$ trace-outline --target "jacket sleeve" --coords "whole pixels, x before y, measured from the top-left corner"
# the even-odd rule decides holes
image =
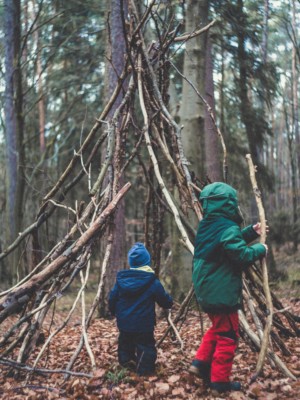
[[[114,316],[116,312],[116,305],[118,298],[118,288],[116,283],[110,293],[108,303],[109,309],[112,315]]]
[[[171,308],[173,304],[173,300],[171,296],[167,293],[161,283],[158,279],[156,279],[155,284],[155,290],[154,294],[155,300],[159,306],[165,309],[167,309]]]
[[[226,254],[233,262],[237,263],[241,263],[245,265],[250,265],[255,261],[263,257],[266,253],[266,248],[260,243],[249,246],[247,244],[243,237],[242,233],[239,227],[238,226],[234,227],[231,227],[224,231],[221,237],[221,242],[224,250]]]
[[[247,244],[250,243],[258,238],[259,236],[253,228],[253,225],[250,225],[241,230],[242,233],[242,236],[245,241]]]

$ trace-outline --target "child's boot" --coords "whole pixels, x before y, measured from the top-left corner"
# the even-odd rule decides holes
[[[219,393],[223,393],[229,391],[239,391],[241,390],[241,386],[240,382],[234,381],[230,382],[212,382],[210,383],[210,387],[211,389],[216,391]]]
[[[204,383],[209,384],[210,382],[210,377],[211,367],[210,363],[202,361],[203,360],[194,359],[192,362],[191,366],[189,368],[189,372],[203,379]]]

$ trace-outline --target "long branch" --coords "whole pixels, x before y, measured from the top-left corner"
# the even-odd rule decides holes
[[[0,302],[0,322],[1,322],[17,309],[27,303],[33,292],[51,277],[55,273],[68,261],[75,258],[81,250],[97,233],[107,219],[115,209],[119,202],[130,188],[131,184],[127,182],[115,197],[95,221],[81,236],[78,240],[74,243],[61,255],[47,266],[44,270],[32,277],[30,281],[25,283],[12,292]]]
[[[261,343],[257,335],[253,332],[248,323],[245,316],[241,310],[239,310],[239,319],[242,326],[245,332],[258,349],[259,348],[260,348]],[[286,376],[294,380],[298,379],[290,372],[286,366],[276,354],[267,348],[266,354],[274,361],[276,365],[284,374]],[[255,376],[253,380],[251,381],[255,380]]]
[[[266,261],[265,256],[261,261],[262,272],[263,280],[263,285],[267,308],[268,313],[265,326],[262,342],[255,373],[254,379],[259,376],[262,371],[265,358],[268,350],[269,338],[272,326],[273,316],[273,308],[272,299],[269,286],[268,277],[268,273]],[[266,221],[264,207],[263,208],[261,193],[257,185],[255,173],[256,171],[250,154],[247,154],[246,157],[248,163],[251,181],[255,197],[258,210],[261,227],[261,231],[260,242],[265,244],[266,236]]]
[[[199,220],[202,217],[199,205],[196,197],[190,184],[192,181],[190,173],[188,167],[188,163],[183,151],[183,147],[181,137],[181,130],[178,125],[174,120],[168,110],[164,103],[158,86],[153,68],[150,62],[143,37],[140,35],[141,44],[141,48],[151,77],[153,87],[153,91],[156,98],[161,107],[162,111],[170,122],[173,127],[175,131],[180,159],[185,175],[186,180],[194,208],[194,209]],[[136,8],[134,0],[131,0],[136,15],[137,13]]]
[[[52,370],[41,368],[36,369],[24,364],[8,359],[7,359],[0,357],[0,364],[18,369],[27,371],[31,372],[35,372],[49,374],[64,374],[67,372],[71,375],[75,376],[91,378],[93,377],[93,375],[79,372],[70,371],[66,371],[62,369],[56,369]]]
[[[139,95],[140,103],[144,119],[144,131],[145,139],[148,151],[154,168],[155,174],[160,186],[163,193],[173,213],[175,221],[180,232],[182,236],[183,241],[187,246],[190,252],[193,254],[194,248],[184,228],[180,218],[179,213],[169,193],[163,180],[159,169],[157,160],[151,144],[149,133],[149,126],[148,115],[145,107],[144,100],[142,83],[141,70],[141,56],[139,56],[138,61],[138,83]]]

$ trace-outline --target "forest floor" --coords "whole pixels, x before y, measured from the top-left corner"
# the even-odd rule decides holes
[[[44,374],[36,374],[30,377],[23,372],[12,374],[13,369],[0,365],[0,398],[9,400],[22,399],[34,400],[41,399],[71,399],[75,400],[118,399],[130,400],[191,399],[230,399],[235,400],[254,399],[265,400],[300,399],[300,337],[283,338],[292,355],[288,357],[278,354],[298,380],[292,381],[266,363],[263,376],[258,378],[254,383],[250,384],[251,377],[254,373],[258,354],[241,338],[235,358],[232,378],[241,382],[243,387],[242,391],[217,396],[202,385],[202,380],[189,374],[188,369],[201,339],[201,333],[199,313],[190,309],[183,325],[180,330],[180,334],[185,346],[181,351],[179,342],[169,335],[158,350],[156,374],[148,377],[140,377],[133,373],[119,367],[117,359],[117,331],[115,321],[95,318],[88,332],[90,345],[95,357],[97,367],[91,378],[72,376],[65,381],[62,373]],[[81,335],[81,314],[76,312],[66,328],[59,333],[46,352],[47,356],[38,364],[38,368],[57,369],[65,369],[67,364],[75,350]],[[289,307],[293,314],[300,315],[300,288],[299,255],[291,260],[289,255],[281,256],[280,268],[289,272],[288,279],[273,287],[284,306]],[[91,375],[91,364],[87,352],[83,349],[72,370]],[[51,325],[52,329],[56,328],[66,319],[67,311],[62,307],[55,315]],[[161,337],[167,326],[166,319],[162,318],[157,321],[155,335],[157,340]],[[38,353],[38,348],[26,363],[32,365]],[[209,325],[207,319],[203,313],[204,329]],[[0,326],[0,333],[5,332],[5,324]],[[45,336],[50,335],[45,325],[44,330]],[[73,297],[69,295],[70,299],[65,298],[65,304]]]

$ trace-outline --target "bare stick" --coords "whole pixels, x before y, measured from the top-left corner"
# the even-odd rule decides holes
[[[181,305],[174,320],[174,323],[177,323],[180,319],[185,309],[188,305],[190,301],[190,300],[194,294],[194,289],[192,285],[187,295]],[[164,340],[171,329],[171,326],[169,326],[164,333],[157,343],[157,347],[159,347]]]
[[[95,369],[96,367],[95,357],[94,356],[88,340],[88,338],[85,318],[86,320],[85,303],[85,289],[87,282],[89,274],[90,264],[90,260],[88,263],[88,267],[85,278],[83,276],[82,271],[80,271],[80,275],[83,288],[81,295],[82,303],[82,334],[84,338],[85,345],[92,364],[92,368]]]
[[[184,345],[182,338],[181,338],[179,333],[171,318],[171,310],[168,310],[168,312],[167,319],[175,334],[180,344],[181,351],[182,349],[183,351]]]
[[[108,238],[108,244],[107,244],[103,262],[102,265],[100,281],[98,285],[97,292],[90,310],[85,323],[86,327],[88,327],[90,323],[92,317],[101,297],[104,285],[104,281],[112,247],[113,238],[111,233]],[[80,340],[75,351],[72,356],[67,366],[66,375],[65,373],[65,378],[68,378],[68,371],[70,371],[82,349],[84,343],[83,334]]]
[[[213,20],[206,26],[205,27],[198,30],[190,33],[186,33],[173,39],[174,42],[186,41],[199,35],[209,30],[217,21],[218,20]]]
[[[33,365],[33,368],[35,368],[39,361],[42,355],[48,346],[54,336],[55,336],[63,329],[64,329],[71,317],[75,309],[81,295],[85,287],[86,283],[87,282],[84,282],[81,287],[77,294],[76,298],[67,316],[63,322],[56,330],[51,333],[45,342],[40,351]],[[87,257],[89,254],[88,255],[89,250],[85,252]]]
[[[253,378],[255,380],[259,376],[262,371],[264,362],[268,349],[269,340],[269,336],[271,331],[273,319],[273,308],[272,299],[269,286],[268,279],[268,273],[266,261],[265,256],[261,261],[262,274],[263,280],[263,287],[266,300],[267,311],[268,313],[267,317],[260,351],[256,368],[255,374]],[[261,227],[261,231],[260,242],[264,244],[266,240],[266,221],[264,208],[262,202],[261,193],[257,185],[256,177],[255,175],[256,169],[252,161],[251,155],[247,153],[246,157],[249,167],[250,177],[255,197],[258,210]]]
[[[260,341],[258,337],[251,329],[247,321],[245,316],[241,310],[239,310],[239,318],[241,325],[248,336],[258,349],[260,346]],[[298,379],[290,372],[286,366],[277,355],[273,352],[267,349],[267,350],[266,354],[273,360],[276,365],[284,374],[286,376],[294,380]],[[253,381],[253,377],[250,382],[252,382],[257,378],[255,377]]]
[[[11,293],[0,302],[0,322],[5,319],[21,306],[28,302],[29,299],[34,293],[37,288],[44,283],[68,261],[74,259],[87,243],[97,234],[108,218],[115,210],[119,202],[127,192],[132,185],[128,183],[124,185],[124,186],[112,200],[110,203],[91,226],[79,237],[77,241],[70,246],[66,251],[55,260],[47,266],[44,270],[32,277],[32,279],[21,286]]]
[[[251,314],[257,330],[260,340],[262,340],[263,334],[263,327],[261,322],[255,310],[255,306],[249,290],[246,283],[244,281],[245,291],[243,291],[243,296],[244,298],[247,302],[248,307]]]
[[[188,163],[183,151],[183,147],[181,137],[181,130],[177,123],[175,122],[164,103],[162,97],[161,93],[159,90],[155,74],[152,66],[149,59],[145,43],[142,36],[140,35],[141,44],[141,48],[143,52],[143,55],[147,64],[148,70],[151,76],[154,94],[164,114],[174,128],[177,139],[177,143],[180,159],[185,175],[188,187],[193,204],[194,209],[199,220],[203,217],[202,216],[197,198],[194,193],[192,188],[190,184],[192,181],[190,173],[188,167]],[[137,15],[136,7],[134,0],[131,0],[135,14]]]
[[[18,369],[27,371],[32,372],[36,372],[44,374],[65,374],[67,371],[61,369],[57,369],[51,370],[39,368],[40,369],[33,368],[24,364],[22,364],[12,360],[0,357],[0,364]],[[91,378],[94,376],[91,374],[82,373],[78,372],[68,371],[68,374],[75,376]]]
[[[149,128],[148,115],[145,107],[144,100],[142,83],[141,72],[141,55],[139,55],[138,62],[138,84],[140,104],[144,118],[144,125],[145,123],[144,132],[147,147],[151,160],[153,164],[156,177],[160,185],[162,191],[172,211],[178,228],[182,236],[182,239],[188,248],[193,255],[194,248],[184,228],[180,218],[179,213],[171,197],[161,176],[156,157],[152,147],[150,138],[149,133]]]

